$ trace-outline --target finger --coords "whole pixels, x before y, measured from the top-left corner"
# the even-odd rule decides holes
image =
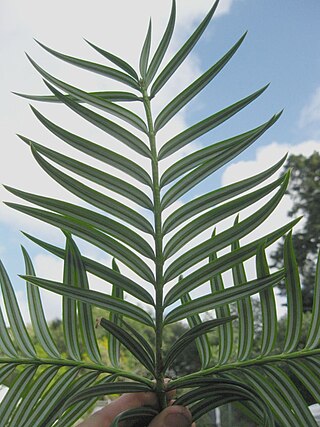
[[[191,427],[192,423],[192,417],[190,412],[186,407],[175,405],[177,406],[170,406],[163,410],[160,414],[155,417],[149,425],[149,427]]]

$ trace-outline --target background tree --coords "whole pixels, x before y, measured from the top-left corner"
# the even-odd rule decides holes
[[[287,192],[293,201],[293,205],[288,214],[291,218],[300,215],[304,216],[302,227],[298,231],[293,234],[293,244],[295,251],[301,277],[302,290],[304,311],[310,311],[312,307],[313,292],[315,277],[316,263],[316,259],[320,246],[320,154],[315,152],[309,157],[298,155],[290,155],[285,166],[287,170],[292,169],[292,174],[290,183]],[[273,266],[277,267],[281,267],[283,263],[283,243],[280,243],[276,251],[271,254],[271,258],[274,262]],[[281,295],[285,295],[286,290],[283,282],[279,287]]]

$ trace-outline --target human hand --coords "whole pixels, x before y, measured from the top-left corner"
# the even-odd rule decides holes
[[[150,392],[146,393],[139,393],[125,394],[118,398],[102,409],[96,412],[85,421],[78,425],[78,427],[109,427],[116,416],[127,410],[144,406],[157,408],[157,396],[153,393]],[[183,406],[173,405],[166,408],[152,420],[148,427],[193,427],[191,414],[189,410]],[[123,423],[123,427],[131,427],[136,423],[128,422]]]

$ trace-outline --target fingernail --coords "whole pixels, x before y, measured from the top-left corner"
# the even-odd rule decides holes
[[[165,419],[164,422],[164,427],[190,427],[191,423],[190,416],[189,418],[188,413],[175,413],[171,414],[168,414]]]

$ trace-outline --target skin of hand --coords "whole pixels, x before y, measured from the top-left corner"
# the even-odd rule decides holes
[[[157,399],[155,393],[139,393],[125,394],[118,398],[102,409],[96,412],[85,421],[78,425],[78,427],[109,427],[116,416],[127,410],[143,406],[149,406],[157,408]],[[173,406],[168,406],[152,420],[148,427],[196,427],[192,422],[191,412],[186,408],[182,406],[175,405]],[[123,427],[132,427],[134,424],[128,422],[123,423]]]

